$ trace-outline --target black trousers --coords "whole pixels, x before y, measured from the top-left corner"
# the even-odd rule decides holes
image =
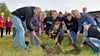
[[[3,32],[4,28],[0,28],[1,36],[2,38],[3,36]]]
[[[10,36],[10,32],[11,28],[6,28],[6,35],[7,35],[8,31]]]

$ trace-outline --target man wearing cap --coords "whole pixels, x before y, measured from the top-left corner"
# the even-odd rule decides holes
[[[83,23],[83,27],[86,32],[85,36],[83,36],[82,44],[79,46],[82,47],[86,44],[90,47],[91,47],[94,53],[95,54],[99,52],[100,42],[100,29],[96,26],[98,25],[87,24],[89,23],[85,22]]]
[[[18,45],[18,41],[19,39],[23,49],[27,51],[27,50],[24,38],[24,32],[25,34],[24,29],[22,23],[22,22],[26,20],[26,25],[28,30],[32,32],[33,35],[37,35],[36,34],[30,23],[33,16],[38,15],[41,13],[41,9],[38,7],[30,6],[32,7],[24,7],[20,8],[15,11],[11,13],[10,18],[12,22],[15,26],[17,31],[15,36],[14,39],[13,47],[16,48]]]

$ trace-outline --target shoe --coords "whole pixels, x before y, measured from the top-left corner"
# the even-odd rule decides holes
[[[99,48],[95,48],[93,49],[94,53],[95,54],[99,52]]]
[[[68,46],[72,46],[72,43],[69,43]]]
[[[23,49],[27,52],[29,52],[31,51],[27,48]]]

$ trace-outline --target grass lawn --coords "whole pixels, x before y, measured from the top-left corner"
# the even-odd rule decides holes
[[[13,48],[13,37],[11,36],[5,36],[2,38],[0,38],[0,56],[44,56],[45,52],[43,50],[40,46],[32,46],[30,43],[28,47],[31,49],[31,52],[26,52],[23,50],[22,49],[20,43],[19,43],[17,48]],[[61,53],[60,55],[54,55],[57,56],[91,56],[93,52],[91,50],[88,46],[86,46],[82,48],[80,54],[76,55],[72,55],[72,54],[65,55]],[[64,38],[63,43],[62,41],[62,46],[59,46],[64,50],[70,50],[74,48],[70,46],[69,48],[68,43],[68,38]],[[50,47],[52,47],[54,43],[54,40],[50,41],[46,38],[42,36],[40,38],[43,42],[47,43]],[[78,36],[77,46],[78,45],[79,46],[81,42],[82,36]],[[29,40],[29,37],[24,38],[27,40]],[[100,54],[98,55],[100,56]]]

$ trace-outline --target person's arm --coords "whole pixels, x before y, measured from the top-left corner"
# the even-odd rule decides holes
[[[85,32],[83,35],[83,37],[82,42],[80,46],[81,48],[84,47],[86,39],[87,39],[86,34]]]
[[[30,20],[34,18],[31,18],[31,17],[27,15],[26,18],[26,24],[27,28],[29,31],[33,31],[34,29],[32,27],[30,22],[32,21]]]
[[[87,14],[84,16],[86,16],[86,20],[87,20],[89,24],[94,24],[94,18],[91,16]]]
[[[45,29],[47,22],[47,17],[46,17],[43,22],[44,26]]]
[[[58,41],[58,37],[60,36],[60,32],[58,32],[55,39],[55,44],[52,46],[55,47],[57,45]]]
[[[77,35],[79,35],[82,28],[81,22],[78,20],[77,19],[78,23],[78,30]]]
[[[6,18],[4,18],[4,23],[6,23]]]
[[[66,24],[65,26],[65,22],[64,20],[64,25],[68,34],[70,31],[68,30]]]

